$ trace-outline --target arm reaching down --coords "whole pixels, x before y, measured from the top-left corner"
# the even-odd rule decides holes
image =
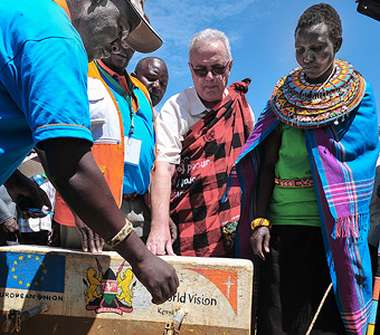
[[[275,166],[278,159],[278,153],[281,142],[281,130],[279,127],[273,131],[263,143],[262,148],[263,153],[262,158],[262,162],[259,173],[259,178],[258,187],[261,191],[257,196],[257,203],[255,213],[255,218],[267,218],[268,207],[272,196],[274,186],[275,172]],[[270,231],[268,227],[258,227],[252,232],[251,239],[251,245],[254,255],[257,256],[263,260],[265,260],[265,253],[269,253]]]
[[[174,255],[172,247],[172,241],[169,222],[169,209],[171,189],[171,180],[175,170],[175,165],[167,162],[158,161],[153,171],[152,176],[151,196],[152,216],[151,229],[147,241],[147,247],[153,254],[160,255],[166,255],[164,254]]]
[[[60,138],[43,141],[38,145],[44,150],[49,173],[57,189],[69,205],[89,227],[101,236],[107,241],[114,237],[124,226],[125,220],[115,203],[111,193],[104,179],[91,154],[91,144],[87,141],[69,138]],[[129,262],[138,278],[153,296],[153,302],[158,304],[164,302],[175,293],[179,283],[174,268],[150,253],[136,234],[132,233],[117,246],[116,251]]]

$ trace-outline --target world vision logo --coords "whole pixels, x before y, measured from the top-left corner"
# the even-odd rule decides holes
[[[221,270],[207,269],[195,269],[191,268],[193,269],[188,269],[201,275],[207,279],[215,285],[226,298],[231,306],[236,315],[237,313],[237,290],[238,276],[236,271]]]

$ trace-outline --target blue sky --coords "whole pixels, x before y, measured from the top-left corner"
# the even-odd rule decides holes
[[[253,81],[248,94],[248,100],[257,115],[261,113],[276,81],[296,66],[294,54],[294,30],[299,16],[303,10],[318,2],[306,0],[240,0],[236,1],[226,0],[146,0],[145,9],[152,23],[162,36],[164,40],[164,46],[153,54],[163,58],[168,64],[170,77],[168,89],[163,101],[172,95],[192,85],[190,73],[187,65],[188,61],[188,45],[193,34],[206,28],[214,28],[224,31],[230,39],[231,43],[234,62],[230,78],[230,82],[250,77]],[[343,46],[337,57],[350,61],[364,76],[372,85],[376,95],[378,110],[380,105],[380,39],[380,23],[356,12],[356,5],[354,0],[331,0],[326,2],[335,7],[341,16],[343,24]],[[129,67],[129,71],[133,69],[137,60],[144,56],[137,52]]]

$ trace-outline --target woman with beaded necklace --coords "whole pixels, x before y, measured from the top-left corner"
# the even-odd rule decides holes
[[[373,96],[370,88],[361,75],[348,62],[334,58],[342,44],[342,29],[339,14],[328,4],[317,4],[307,9],[299,19],[295,32],[296,59],[300,66],[277,83],[266,110],[261,116],[237,163],[237,168],[242,191],[242,210],[238,234],[239,256],[254,259],[259,271],[255,278],[261,282],[257,287],[258,296],[257,323],[258,335],[306,334],[313,323],[313,334],[366,334],[369,327],[371,313],[374,306],[371,299],[372,279],[367,240],[369,220],[369,208],[378,153],[377,118]],[[321,310],[316,312],[325,293],[327,297]],[[317,313],[316,322],[311,321]]]

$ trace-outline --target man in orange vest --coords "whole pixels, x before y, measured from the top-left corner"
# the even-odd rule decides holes
[[[39,195],[37,188],[23,183],[25,179],[16,169],[28,152],[36,146],[44,152],[50,179],[73,210],[98,233],[113,246],[116,251],[130,263],[136,275],[152,294],[154,303],[162,303],[174,294],[178,286],[178,279],[172,267],[149,252],[118,209],[110,191],[91,153],[92,137],[89,127],[87,88],[87,61],[106,56],[126,42],[136,50],[148,52],[160,46],[162,41],[129,0],[75,0],[39,1],[19,0],[11,4],[0,1],[0,66],[2,70],[0,81],[0,183],[17,190],[23,195]],[[35,206],[41,208],[45,201],[37,196]]]
[[[126,219],[132,223],[136,231],[141,237],[145,221],[150,221],[150,213],[145,201],[150,183],[150,176],[155,156],[154,152],[155,140],[153,122],[153,109],[148,90],[138,79],[129,75],[126,71],[126,67],[134,53],[133,49],[121,47],[117,53],[111,53],[110,57],[90,64],[89,83],[88,93],[90,109],[91,127],[95,141],[93,149],[93,154],[98,165],[103,172],[117,202],[121,206]],[[101,252],[104,242],[81,220],[72,214],[71,210],[58,197],[55,209],[55,221],[60,224],[60,239],[62,247],[78,249],[82,247],[82,251]],[[120,118],[112,117],[117,109]],[[115,128],[110,131],[106,131],[111,127]]]
[[[94,139],[93,154],[98,165],[103,173],[117,204],[121,206],[127,220],[131,222],[139,236],[142,236],[145,223],[150,221],[150,212],[145,201],[150,183],[150,176],[155,156],[154,152],[155,140],[153,122],[153,111],[151,97],[147,87],[138,79],[127,74],[126,68],[134,54],[136,50],[119,44],[118,49],[111,53],[110,57],[91,63],[89,67],[88,92],[90,110],[91,128]],[[54,221],[60,225],[54,230],[58,232],[61,247],[77,249],[92,252],[101,252],[105,242],[75,215],[58,195],[56,203]],[[159,79],[159,83],[151,82],[156,98],[166,90],[167,80],[167,71],[165,66],[166,76],[166,81]],[[143,3],[139,2],[135,4],[140,13],[144,13]],[[165,85],[161,89],[161,82]]]

